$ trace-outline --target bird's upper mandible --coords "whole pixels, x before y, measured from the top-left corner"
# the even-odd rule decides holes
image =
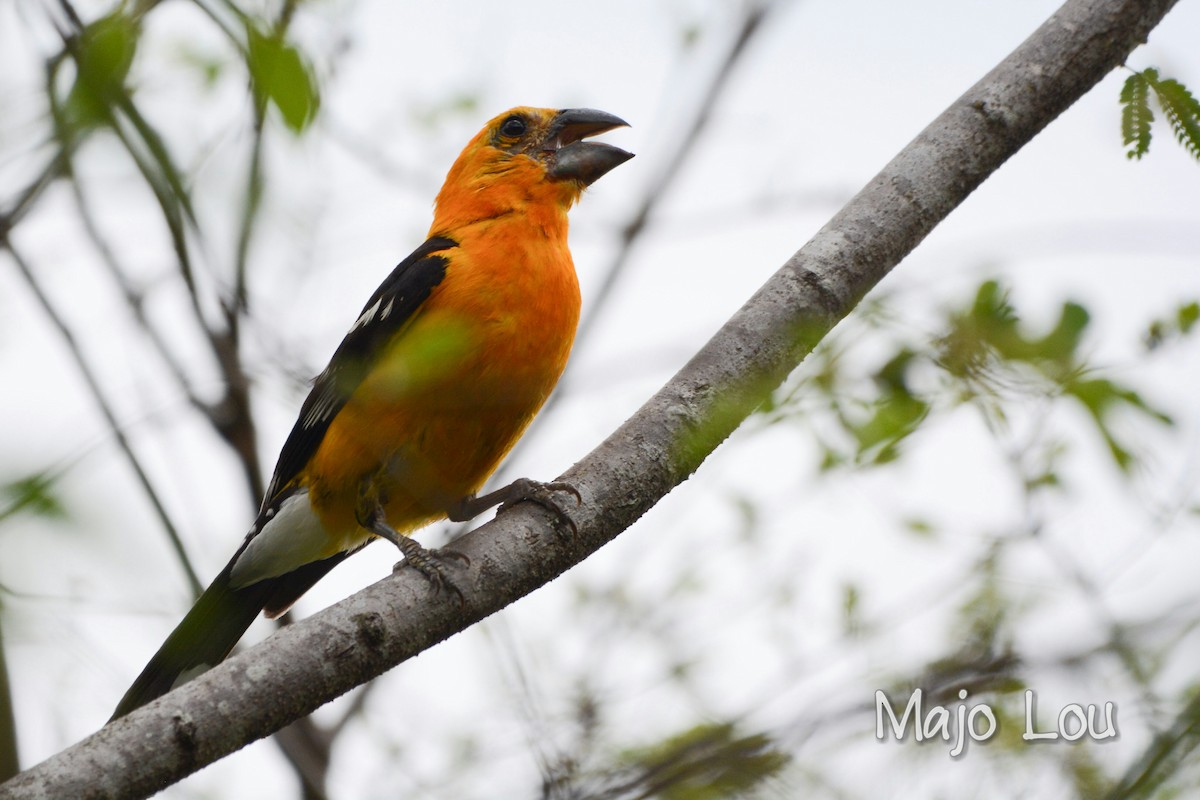
[[[466,146],[452,167],[436,202],[434,230],[443,230],[453,226],[520,210],[529,203],[553,203],[565,209],[574,203],[584,189],[612,169],[633,157],[630,153],[614,146],[585,139],[628,124],[617,116],[594,109],[548,109],[521,106],[511,109],[493,118]]]

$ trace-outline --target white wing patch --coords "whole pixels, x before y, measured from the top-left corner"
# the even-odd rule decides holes
[[[199,664],[180,673],[173,682],[170,688],[171,691],[192,680],[211,669],[215,665],[211,664]]]
[[[326,390],[322,392],[304,417],[302,422],[303,428],[312,428],[317,424],[324,421],[329,417],[335,406],[340,400],[333,391]]]
[[[265,522],[261,530],[253,536],[232,567],[230,579],[233,588],[239,589],[266,579],[280,576],[307,564],[332,555],[329,551],[333,537],[328,533],[311,507],[308,492],[299,492],[285,499],[277,513]]]
[[[376,302],[363,311],[360,316],[350,328],[351,332],[361,327],[367,326],[374,318],[379,311],[382,300],[381,296]],[[387,316],[388,311],[385,311],[384,317]],[[389,312],[390,310],[390,302],[389,304]]]

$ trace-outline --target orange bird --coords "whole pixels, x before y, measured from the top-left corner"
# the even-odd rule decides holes
[[[460,153],[438,195],[428,239],[391,272],[367,303],[317,379],[282,450],[257,518],[239,549],[160,648],[119,703],[115,720],[223,661],[260,611],[277,617],[342,559],[379,537],[390,541],[439,588],[447,581],[443,559],[406,537],[436,519],[466,520],[500,503],[530,499],[554,507],[553,490],[575,492],[570,486],[522,480],[480,497],[477,493],[541,408],[566,366],[580,311],[579,287],[568,245],[568,211],[588,185],[633,156],[622,149],[583,139],[628,124],[614,115],[594,110],[517,107],[491,120]]]

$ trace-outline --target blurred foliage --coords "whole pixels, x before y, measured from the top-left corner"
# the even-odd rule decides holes
[[[1081,428],[1104,446],[1118,480],[1126,481],[1141,462],[1146,426],[1170,430],[1172,417],[1148,402],[1136,387],[1092,363],[1088,354],[1092,314],[1081,302],[1063,301],[1045,329],[1027,325],[1002,281],[982,280],[965,302],[944,308],[927,332],[916,334],[892,309],[894,298],[878,297],[861,309],[853,334],[839,328],[816,350],[808,363],[757,415],[760,431],[788,422],[801,424],[818,443],[819,470],[878,469],[902,459],[922,431],[965,405],[981,413],[1020,490],[1022,526],[1008,534],[985,537],[980,557],[971,565],[947,640],[955,649],[892,681],[889,698],[903,697],[898,713],[916,687],[926,692],[926,702],[953,706],[964,688],[975,702],[988,702],[1001,720],[1000,748],[1016,759],[1028,758],[1028,746],[1013,732],[1024,729],[1014,710],[1036,666],[1020,651],[1017,634],[1041,608],[1037,594],[1015,583],[1005,562],[1020,542],[1041,537],[1048,523],[1040,496],[1063,488],[1063,457],[1076,437],[1055,429],[1032,426],[1033,435],[1017,439],[1013,421],[1033,408],[1040,419],[1061,412],[1089,423]],[[1182,767],[1195,744],[1189,731],[1200,730],[1200,704],[1188,704],[1179,718],[1143,758],[1154,776],[1153,791],[1137,790],[1149,780],[1130,776],[1116,781],[1099,745],[1075,746],[1062,752],[1061,769],[1079,798],[1185,796],[1199,784]],[[1072,663],[1071,669],[1082,669],[1098,653],[1115,655],[1132,684],[1151,694],[1173,650],[1151,641],[1148,630],[1113,620],[1097,609],[1112,638],[1096,653]],[[1200,303],[1186,298],[1147,326],[1142,345],[1152,353],[1188,338],[1200,317]],[[876,631],[856,583],[845,583],[842,602],[846,634]],[[1062,566],[1064,583],[1098,606],[1099,589],[1067,560]],[[901,529],[926,537],[938,527],[919,513],[898,521]]]
[[[863,617],[861,589],[855,583],[847,583],[843,585],[842,596],[843,626],[844,635],[852,638],[864,634],[864,621]]]
[[[209,89],[215,88],[231,66],[230,61],[220,55],[200,49],[187,42],[178,45],[177,56],[178,61],[195,71],[200,77],[204,88]]]
[[[120,7],[110,14],[84,25],[69,5],[64,4],[78,30],[62,33],[64,52],[49,62],[47,93],[58,150],[47,173],[57,178],[73,174],[71,163],[78,148],[88,136],[99,129],[105,129],[114,134],[156,198],[172,237],[176,252],[186,273],[190,271],[184,226],[195,221],[184,176],[175,163],[160,133],[142,114],[134,100],[135,88],[131,81],[141,30],[140,22]],[[74,76],[64,98],[58,87],[68,55],[74,66]]]
[[[1192,687],[1185,695],[1186,704],[1170,726],[1156,734],[1153,741],[1138,763],[1105,793],[1081,796],[1103,797],[1107,800],[1142,800],[1193,797],[1200,783],[1194,752],[1200,748],[1200,687]]]
[[[958,613],[958,628],[951,638],[962,643],[963,648],[983,652],[1010,651],[1012,646],[1011,618],[1014,607],[1013,600],[1006,592],[999,568],[1000,551],[996,546],[988,550],[985,555],[973,568],[973,589],[960,607]]]
[[[118,10],[87,25],[76,37],[67,39],[68,47],[75,63],[76,75],[65,102],[66,121],[76,129],[84,129],[111,124],[117,107],[126,96],[129,75],[137,47],[140,32],[138,23],[123,10]]]
[[[1139,71],[1134,71],[1124,83],[1119,99],[1122,106],[1122,134],[1124,144],[1128,147],[1127,158],[1140,159],[1148,152],[1151,139],[1151,127],[1154,117],[1148,98],[1153,94],[1179,144],[1200,162],[1200,103],[1183,84],[1174,79],[1162,79],[1155,67]]]
[[[458,119],[468,115],[474,115],[480,112],[480,98],[478,94],[472,91],[450,92],[445,98],[432,103],[425,104],[414,112],[414,121],[427,130],[435,131],[447,120]]]
[[[0,524],[22,513],[53,519],[67,519],[66,508],[54,488],[55,480],[49,473],[40,472],[0,485]]]
[[[1043,592],[1014,581],[1012,560],[1022,543],[1042,541],[1051,523],[1045,496],[1065,497],[1067,455],[1089,436],[1114,468],[1111,479],[1127,485],[1149,453],[1148,430],[1169,431],[1175,424],[1123,371],[1096,365],[1092,358],[1093,313],[1083,302],[1062,300],[1044,325],[1029,324],[1002,281],[988,278],[916,329],[900,315],[905,302],[882,294],[868,299],[856,313],[854,326],[841,326],[823,341],[796,376],[758,410],[750,429],[769,433],[782,424],[799,425],[816,443],[817,468],[828,476],[902,466],[908,449],[919,445],[921,432],[935,424],[946,425],[958,408],[978,412],[1011,474],[989,479],[1016,487],[1018,524],[1005,532],[984,534],[978,556],[964,573],[943,653],[893,679],[896,696],[909,696],[915,686],[924,689],[929,701],[952,707],[965,689],[973,702],[991,703],[1001,725],[993,746],[981,748],[1007,774],[1014,765],[1046,758],[1078,797],[1168,796],[1200,785],[1183,765],[1192,746],[1187,735],[1159,738],[1162,754],[1154,758],[1157,794],[1125,793],[1117,764],[1104,754],[1107,744],[1081,743],[1062,750],[1033,748],[1021,739],[1024,689],[1047,674],[1041,655],[1022,652],[1019,637],[1045,606]],[[1056,593],[1078,592],[1108,632],[1109,640],[1093,652],[1065,659],[1068,672],[1097,670],[1114,656],[1127,682],[1145,697],[1154,696],[1175,651],[1139,624],[1119,621],[1105,611],[1100,588],[1074,564],[1072,554],[1050,551],[1050,559],[1058,561],[1062,579]],[[871,585],[848,579],[839,583],[841,634],[866,650],[889,629],[869,601]],[[1200,302],[1186,298],[1148,325],[1142,343],[1152,353],[1189,338],[1200,316]],[[781,772],[786,786],[831,777],[821,766],[797,758]],[[942,525],[918,511],[897,521],[900,528],[923,539],[938,537]],[[764,517],[734,493],[731,508],[745,526],[761,526]],[[1053,417],[1083,422],[1069,429],[1038,422]],[[795,600],[794,592],[779,591],[779,614]],[[701,452],[709,432],[697,431],[692,446]],[[779,747],[778,730],[760,732]],[[762,536],[739,534],[739,543],[756,542]]]
[[[286,126],[295,133],[302,133],[311,123],[316,116],[320,101],[318,87],[312,68],[297,47],[285,41],[281,31],[266,33],[253,21],[247,20],[246,26],[247,44],[247,63],[252,85],[259,102],[272,104],[279,112]]]
[[[1152,321],[1148,327],[1144,338],[1144,342],[1147,350],[1153,350],[1169,342],[1185,338],[1192,332],[1200,318],[1200,303],[1193,301],[1179,305],[1172,314]]]
[[[616,800],[654,798],[665,800],[715,800],[743,796],[765,781],[778,775],[790,759],[764,734],[740,735],[731,723],[698,725],[651,746],[628,752],[621,758],[630,773],[621,786],[598,792],[595,797]]]
[[[1170,427],[1171,417],[1149,404],[1138,391],[1090,367],[1082,346],[1092,316],[1085,307],[1071,300],[1063,303],[1051,328],[1043,334],[1027,330],[1001,282],[989,279],[980,284],[969,303],[943,312],[937,335],[914,340],[898,335],[890,344],[891,350],[869,374],[871,392],[852,382],[837,339],[822,344],[811,360],[816,366],[803,382],[786,384],[759,414],[769,425],[788,418],[805,419],[815,399],[829,411],[832,424],[813,428],[821,443],[821,469],[849,466],[880,466],[898,459],[903,443],[928,422],[934,409],[944,411],[963,403],[976,403],[1000,420],[1006,403],[1019,396],[1066,400],[1083,410],[1119,469],[1126,473],[1138,465],[1134,448],[1118,430],[1130,414]],[[1173,320],[1156,322],[1152,328],[1159,340],[1191,330],[1195,303],[1182,304]],[[1059,479],[1050,468],[1031,480],[1052,487]]]

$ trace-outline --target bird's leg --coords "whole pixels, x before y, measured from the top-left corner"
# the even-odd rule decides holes
[[[447,572],[448,559],[455,559],[469,566],[471,560],[464,554],[450,550],[429,550],[415,540],[398,532],[388,524],[378,494],[371,491],[364,491],[356,514],[358,523],[373,534],[394,544],[401,551],[404,560],[396,564],[395,570],[405,565],[415,568],[429,580],[438,595],[444,587],[458,597],[461,604],[465,596]],[[373,483],[367,482],[364,490]]]
[[[577,489],[565,482],[541,482],[526,478],[521,478],[504,487],[481,496],[471,495],[461,499],[447,510],[450,521],[461,522],[469,520],[486,510],[499,505],[501,510],[524,501],[531,501],[547,509],[570,528],[572,534],[578,532],[575,523],[556,498],[554,493],[567,493],[573,495],[577,505],[581,503],[581,497]]]

